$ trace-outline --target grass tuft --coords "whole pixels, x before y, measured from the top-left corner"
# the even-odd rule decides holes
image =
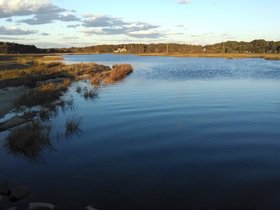
[[[23,106],[30,107],[35,106],[48,104],[53,102],[59,99],[62,95],[68,88],[72,82],[68,79],[64,79],[63,82],[55,83],[46,83],[42,84],[38,87],[30,90],[16,102],[16,106],[18,107]]]
[[[119,65],[114,65],[112,71],[105,77],[104,81],[106,84],[110,84],[116,82],[125,78],[125,77],[133,72],[133,67],[129,64],[117,64]]]
[[[51,146],[50,139],[50,127],[43,124],[39,121],[33,121],[22,126],[12,129],[6,139],[5,145],[9,152],[16,154],[21,155],[34,160],[39,157],[44,148],[49,147]]]
[[[77,134],[75,135],[79,135],[80,132],[81,134],[80,125],[80,119],[72,118],[71,119],[67,119],[65,126],[65,135],[68,139],[68,137]]]
[[[99,88],[96,87],[89,89],[86,87],[84,87],[83,90],[82,96],[87,100],[91,100],[95,99],[98,95]]]

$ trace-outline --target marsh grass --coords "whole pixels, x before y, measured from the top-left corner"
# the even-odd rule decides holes
[[[175,57],[182,57],[201,58],[228,58],[232,59],[237,58],[237,59],[248,58],[261,58],[269,60],[280,60],[280,54],[270,53],[144,53],[142,54],[137,54],[140,56],[163,56],[170,57],[168,56]]]
[[[65,59],[61,56],[57,55],[49,55],[48,56],[44,56],[40,59],[42,60],[49,61],[61,61]]]
[[[105,75],[101,73],[97,73],[91,77],[91,84],[94,85],[98,86],[102,83],[104,76]]]
[[[81,87],[77,87],[76,90],[76,91],[79,95],[82,91],[82,88]]]
[[[74,118],[67,119],[65,125],[65,137],[68,138],[71,136],[75,135],[79,136],[79,135],[81,132],[80,125],[81,119],[76,118],[72,117]]]
[[[133,72],[133,68],[132,65],[128,64],[118,64],[113,66],[113,67],[114,68],[109,71],[101,72],[102,73],[97,73],[91,77],[91,83],[96,86],[101,84],[103,83],[107,84],[111,84],[121,80]]]
[[[88,87],[85,87],[81,90],[83,91],[79,94],[81,95],[85,98],[84,99],[88,100],[92,100],[98,97],[99,88],[98,87],[94,87],[89,89]]]
[[[45,148],[51,148],[50,136],[50,132],[51,128],[50,127],[43,124],[39,121],[34,121],[26,124],[22,126],[17,127],[11,130],[9,134],[6,139],[5,146],[8,150],[11,153],[23,156],[33,160],[37,159]]]
[[[129,64],[117,64],[119,65],[114,65],[112,71],[105,77],[104,81],[106,84],[110,84],[121,80],[125,78],[125,77],[133,72],[133,67]]]
[[[109,66],[100,65],[95,63],[80,63],[82,64],[78,64],[66,65],[61,68],[61,70],[70,74],[77,79],[86,77],[90,78],[96,74],[102,72],[110,71],[111,70]]]
[[[61,61],[63,58],[59,56],[48,56],[46,57],[42,56],[28,55],[18,55],[16,56],[0,56],[0,79],[5,79],[20,78],[26,75],[40,75],[48,73],[50,73],[58,71],[61,67],[65,65]],[[52,58],[52,60],[49,59]]]
[[[23,106],[29,107],[41,105],[49,104],[59,99],[68,88],[72,82],[68,79],[64,79],[63,82],[57,83],[53,83],[51,82],[40,85],[40,86],[30,90],[16,102],[16,106],[18,107]]]

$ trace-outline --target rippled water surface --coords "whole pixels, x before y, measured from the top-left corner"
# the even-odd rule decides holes
[[[33,192],[21,205],[33,201],[50,202],[56,204],[62,209],[78,209],[90,205],[100,210],[114,210],[225,209],[280,209],[280,62],[260,59],[239,59],[148,57],[105,55],[69,55],[64,58],[68,63],[86,62],[91,61],[103,64],[129,63],[133,65],[135,71],[122,82],[101,88],[97,99],[93,101],[83,99],[75,91],[77,86],[85,83],[74,84],[65,97],[72,97],[75,107],[69,111],[60,111],[51,122],[58,132],[64,128],[65,119],[70,116],[78,116],[81,120],[81,133],[69,139],[56,138],[53,132],[52,147],[44,150],[38,160],[33,160],[11,153],[2,145],[0,152],[0,178],[19,185],[27,185]],[[5,137],[6,133],[0,133],[1,138]]]

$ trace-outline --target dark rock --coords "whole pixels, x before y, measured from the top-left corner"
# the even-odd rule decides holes
[[[88,206],[84,209],[87,210],[98,210],[96,209],[91,206]]]
[[[35,203],[30,203],[29,206],[28,210],[55,210],[56,208],[57,207],[52,204],[48,203],[43,203],[37,202]]]
[[[23,199],[29,195],[30,193],[30,192],[27,188],[21,187],[16,188],[14,191],[12,191],[11,197],[10,195],[9,201],[14,202],[16,202]]]
[[[2,182],[4,183],[0,183],[0,194],[2,195],[9,196],[11,193],[11,187],[9,182]]]

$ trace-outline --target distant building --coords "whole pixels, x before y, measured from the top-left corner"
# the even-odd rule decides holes
[[[126,53],[128,51],[124,48],[119,48],[115,51],[113,52],[115,53]]]

